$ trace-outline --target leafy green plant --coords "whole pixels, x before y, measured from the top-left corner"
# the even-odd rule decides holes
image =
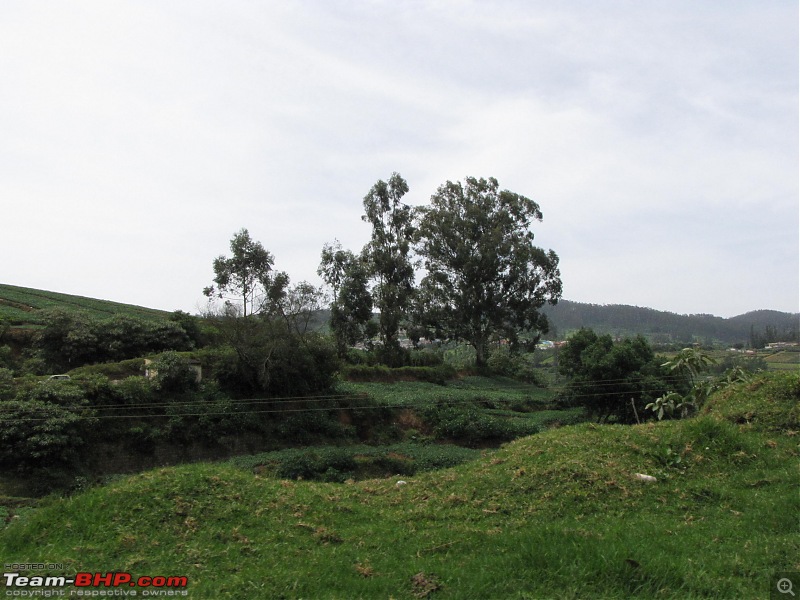
[[[677,415],[681,418],[685,418],[699,410],[704,405],[711,394],[738,382],[749,382],[753,375],[740,366],[733,367],[717,378],[703,379],[700,375],[708,370],[716,361],[707,354],[694,348],[685,348],[674,358],[662,365],[671,372],[682,375],[689,388],[688,393],[682,394],[675,391],[671,391],[657,398],[652,402],[647,404],[645,408],[654,412],[659,420]]]

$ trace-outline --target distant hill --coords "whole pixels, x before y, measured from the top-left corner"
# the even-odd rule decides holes
[[[115,302],[3,284],[0,284],[0,319],[13,326],[35,326],[41,323],[41,312],[46,309],[59,308],[67,310],[80,310],[96,317],[102,318],[121,314],[149,319],[164,319],[171,313],[164,311]]]
[[[643,335],[656,343],[707,341],[728,344],[742,343],[747,345],[754,341],[800,341],[800,312],[795,314],[769,310],[760,310],[729,318],[724,318],[706,314],[686,315],[627,305],[599,305],[562,300],[555,306],[546,306],[543,310],[552,324],[550,337],[563,339],[572,331],[585,327],[616,336]]]

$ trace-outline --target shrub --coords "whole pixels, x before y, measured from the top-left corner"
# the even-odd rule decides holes
[[[441,351],[435,350],[429,350],[415,350],[410,353],[410,366],[417,367],[436,367],[442,365],[444,362],[444,355]]]
[[[277,435],[286,440],[290,440],[294,443],[305,444],[318,443],[321,436],[331,439],[340,439],[354,436],[354,428],[339,423],[328,411],[319,410],[313,411],[291,413],[281,420],[277,428]]]
[[[154,375],[153,380],[156,388],[160,391],[175,394],[180,394],[198,390],[199,384],[196,371],[190,365],[189,361],[175,352],[170,351],[164,353],[151,363],[149,368]]]
[[[326,481],[344,481],[359,467],[351,451],[343,448],[322,448],[319,449],[286,451],[280,454],[275,469],[275,476],[286,479],[320,479]]]
[[[423,410],[423,418],[433,426],[437,437],[455,440],[468,446],[474,446],[489,442],[509,441],[519,437],[539,433],[541,429],[537,423],[525,420],[515,420],[489,415],[479,409],[474,405],[445,404],[429,406]]]
[[[129,405],[144,405],[152,403],[154,398],[154,390],[149,380],[139,376],[133,376],[120,381],[116,386],[116,394],[118,403]]]
[[[96,421],[89,412],[77,408],[71,401],[50,402],[33,397],[22,400],[12,400],[0,402],[0,411],[4,417],[0,421],[0,463],[4,468],[20,472],[30,472],[39,469],[59,469],[72,466],[80,456],[80,452],[86,441],[87,433]]]
[[[13,376],[13,372],[9,369],[5,368],[0,368],[0,400],[8,400],[13,398],[16,392],[15,391]]]
[[[434,367],[408,367],[391,368],[381,365],[370,366],[366,365],[347,365],[341,370],[344,378],[352,381],[373,382],[422,381],[442,385],[456,374],[452,366],[442,364]]]

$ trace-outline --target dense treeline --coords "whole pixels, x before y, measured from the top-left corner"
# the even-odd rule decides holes
[[[685,345],[694,343],[736,345],[740,347],[762,348],[771,342],[800,342],[800,315],[767,310],[755,311],[727,319],[711,315],[683,315],[646,308],[623,305],[598,305],[561,300],[557,305],[543,307],[542,311],[548,318],[557,339],[564,339],[568,332],[587,327],[617,337],[640,334],[646,336],[653,344],[670,344]]]

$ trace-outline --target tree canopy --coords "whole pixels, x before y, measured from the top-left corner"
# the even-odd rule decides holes
[[[528,332],[534,335],[547,331],[547,320],[538,310],[546,303],[555,304],[562,295],[558,256],[552,250],[546,251],[534,245],[534,236],[530,229],[532,221],[542,221],[542,214],[537,203],[521,195],[499,188],[498,180],[467,177],[464,183],[447,181],[431,198],[431,206],[420,208],[417,250],[428,273],[421,282],[421,308],[417,312],[439,336],[466,341],[475,348],[478,366],[486,365],[488,345],[493,336],[503,337],[513,345],[519,343],[521,333]]]
[[[414,270],[410,254],[415,230],[413,209],[401,200],[409,189],[407,182],[396,171],[387,181],[379,180],[370,190],[363,200],[364,214],[361,218],[372,226],[371,238],[362,251],[362,257],[368,273],[376,282],[373,288],[374,306],[379,310],[379,332],[383,348],[384,360],[390,363],[397,362],[400,348],[398,338],[400,326],[409,309],[414,291]]]
[[[645,405],[669,388],[666,376],[647,341],[641,336],[627,338],[615,343],[610,335],[598,335],[593,330],[583,328],[569,338],[569,343],[559,352],[559,372],[571,378],[564,392],[564,399],[570,404],[583,406],[600,421],[613,417],[622,422],[631,423],[645,416]]]
[[[230,241],[231,257],[219,256],[213,261],[214,279],[216,286],[206,287],[202,292],[210,298],[215,296],[225,300],[228,306],[233,306],[232,300],[241,301],[243,316],[248,316],[248,306],[252,314],[270,309],[283,294],[288,283],[288,276],[282,272],[273,273],[274,258],[270,252],[266,250],[260,242],[252,240],[247,229],[243,228],[235,234]]]

